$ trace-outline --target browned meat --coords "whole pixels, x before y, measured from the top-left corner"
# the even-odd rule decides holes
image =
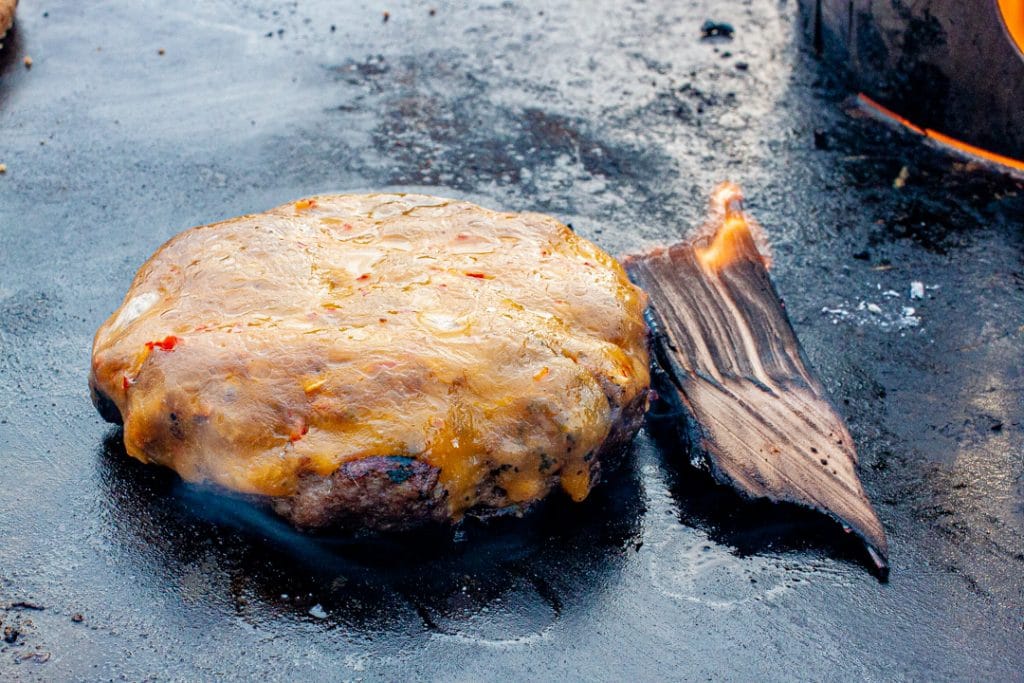
[[[343,463],[335,472],[326,477],[314,474],[302,475],[292,496],[275,499],[273,507],[276,512],[301,527],[322,527],[330,525],[349,527],[367,527],[380,530],[403,530],[427,521],[442,521],[447,518],[447,493],[439,481],[439,469],[417,459],[401,456],[373,456]]]

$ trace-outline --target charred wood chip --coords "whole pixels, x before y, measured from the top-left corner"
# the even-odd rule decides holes
[[[807,362],[765,266],[740,203],[738,188],[728,187],[716,192],[720,222],[716,234],[624,259],[628,273],[651,297],[655,355],[669,382],[658,393],[675,394],[685,434],[691,445],[691,460],[709,469],[717,481],[727,484],[749,497],[796,503],[829,515],[861,536],[874,563],[884,575],[888,567],[886,534],[860,483],[856,470],[857,456],[851,436]]]

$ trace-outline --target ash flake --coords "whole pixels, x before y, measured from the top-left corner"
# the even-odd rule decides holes
[[[855,306],[821,307],[821,313],[830,317],[833,324],[837,325],[840,321],[858,326],[871,325],[876,326],[884,330],[903,330],[920,327],[922,320],[914,307],[904,306],[892,307],[893,303],[900,303],[887,298],[881,305],[868,301],[861,301]]]

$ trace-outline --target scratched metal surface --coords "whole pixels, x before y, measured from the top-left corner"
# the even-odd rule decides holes
[[[1024,661],[1024,461],[1021,350],[1024,337],[1024,198],[1020,184],[959,166],[844,111],[841,95],[800,47],[794,3],[769,0],[438,3],[433,17],[424,3],[296,2],[114,3],[22,0],[17,28],[0,57],[0,286],[0,616],[15,642],[0,641],[0,679],[396,679],[624,679],[705,678],[1021,679]],[[618,254],[670,239],[701,219],[706,193],[724,177],[741,183],[774,245],[774,276],[810,358],[849,423],[861,454],[863,480],[891,537],[893,572],[888,585],[871,577],[856,546],[813,516],[742,503],[681,464],[686,455],[652,423],[617,476],[582,506],[558,504],[529,519],[446,538],[361,543],[303,537],[243,506],[210,497],[125,458],[118,433],[94,414],[85,384],[92,332],[119,302],[135,270],[161,242],[185,228],[325,191],[415,188],[499,207],[548,211]],[[701,41],[700,26],[709,17],[735,25],[733,40]],[[907,298],[915,279],[931,287],[921,301]],[[903,306],[915,307],[916,328],[900,322]]]

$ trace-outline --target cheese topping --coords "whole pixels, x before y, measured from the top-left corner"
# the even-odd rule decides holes
[[[629,282],[618,262],[553,219],[537,214],[497,213],[466,203],[416,195],[352,195],[309,198],[267,212],[191,229],[169,241],[141,268],[121,308],[98,330],[93,351],[93,381],[121,410],[127,452],[140,460],[168,465],[190,481],[209,480],[237,491],[275,496],[291,495],[303,473],[328,476],[344,462],[375,455],[406,455],[438,467],[454,517],[493,494],[483,484],[498,486],[510,502],[526,502],[544,496],[556,482],[575,500],[583,500],[591,489],[589,458],[608,436],[621,408],[646,392],[649,382],[643,293]]]

